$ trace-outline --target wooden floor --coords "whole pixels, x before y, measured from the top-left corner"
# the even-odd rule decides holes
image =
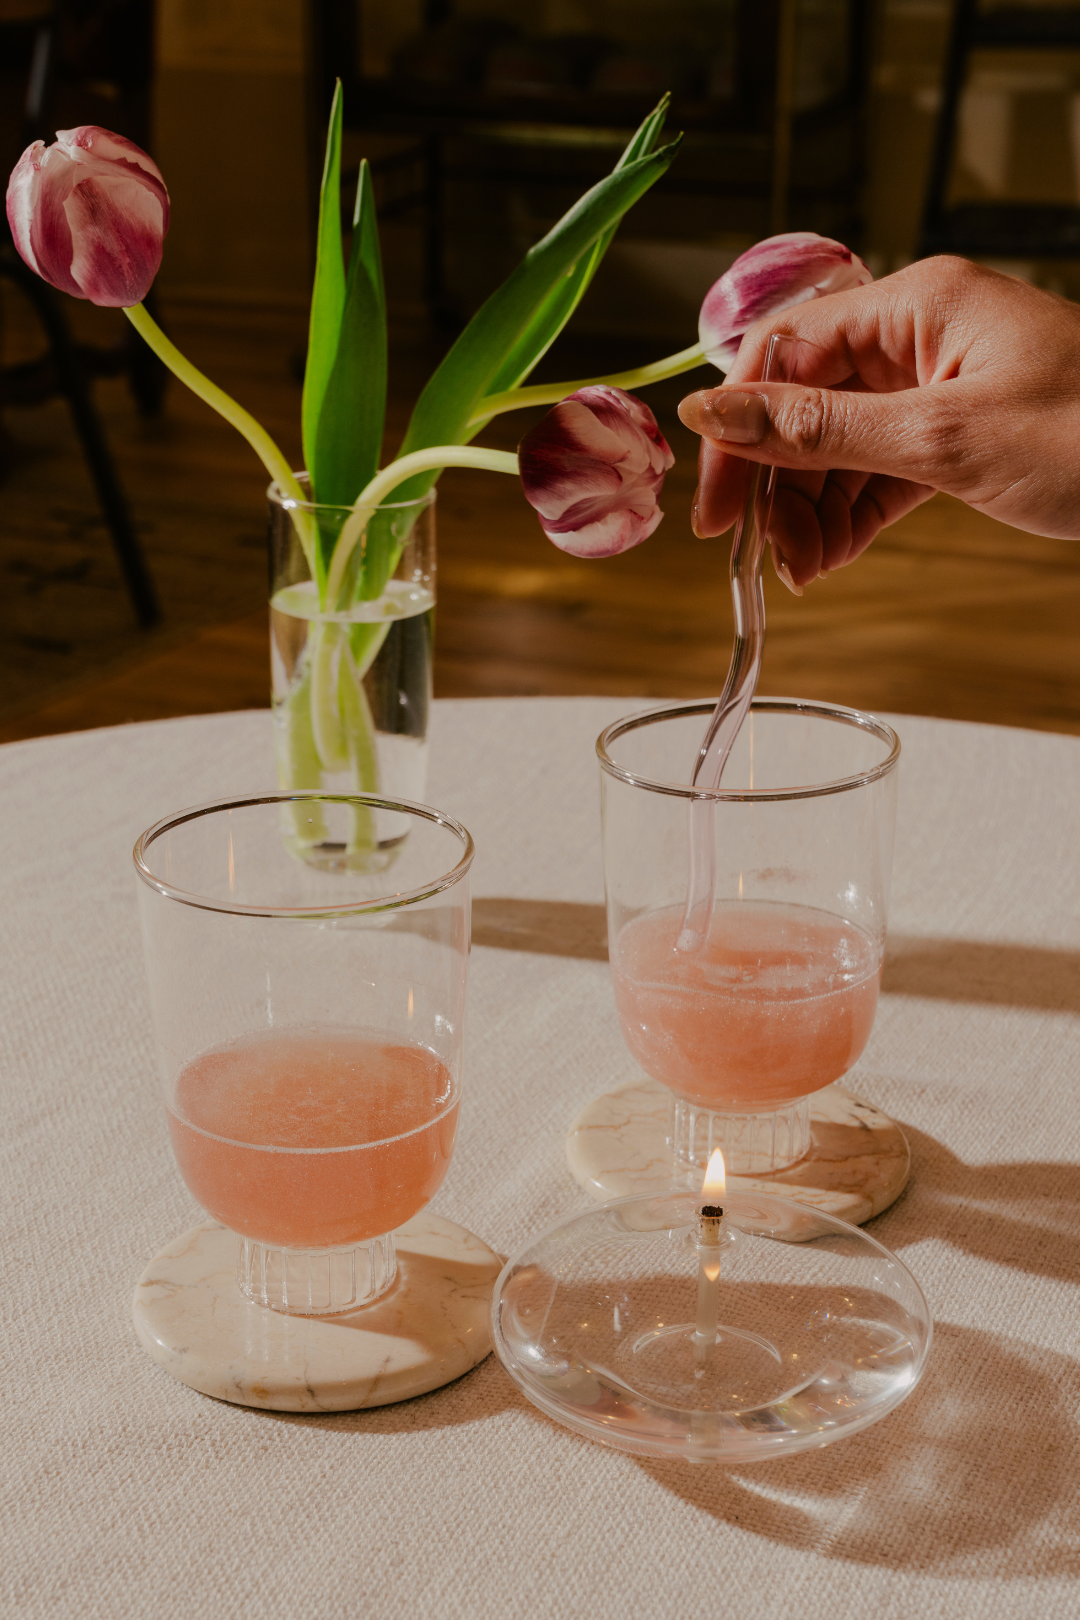
[[[0,741],[179,714],[266,705],[268,674],[262,468],[234,432],[177,385],[161,422],[140,422],[120,381],[96,389],[166,612],[162,626],[148,634],[135,627],[64,409],[60,404],[8,413],[0,570]],[[856,566],[818,582],[797,601],[770,574],[766,583],[769,629],[763,689],[885,710],[930,714],[1080,733],[1080,553],[1072,545],[1023,536],[940,497],[889,531]],[[716,693],[726,670],[732,630],[726,583],[727,541],[698,541],[688,528],[696,443],[674,416],[677,401],[698,377],[661,385],[647,393],[678,458],[664,491],[665,522],[649,542],[623,557],[592,563],[565,557],[545,540],[515,480],[491,474],[449,471],[440,482],[436,690],[440,695],[551,694],[699,695]],[[278,313],[174,309],[170,329],[185,351],[259,416],[299,462],[296,359],[303,342],[303,319]],[[388,448],[400,437],[409,403],[438,356],[437,344],[421,330],[395,334]],[[544,363],[546,376],[575,376],[634,362],[634,346],[564,340]],[[5,291],[4,358],[24,358],[36,341],[24,314]],[[76,311],[82,336],[109,336],[122,316],[85,307]],[[495,424],[486,441],[510,448],[530,418],[523,413]]]

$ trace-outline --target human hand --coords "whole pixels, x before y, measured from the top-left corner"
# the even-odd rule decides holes
[[[723,533],[742,509],[746,460],[780,466],[770,534],[777,571],[797,591],[816,576],[854,561],[881,530],[941,489],[1009,524],[1043,535],[1080,539],[1080,308],[1055,295],[960,259],[943,257],[921,262],[873,284],[795,306],[748,328],[724,387],[691,394],[678,408],[684,424],[703,435],[694,528],[703,537]],[[760,384],[769,338],[775,332],[800,338],[795,382]]]

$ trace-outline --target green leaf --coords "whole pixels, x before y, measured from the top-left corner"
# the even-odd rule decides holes
[[[336,356],[346,289],[341,229],[340,170],[342,115],[342,89],[338,80],[331,111],[320,197],[316,266],[310,312],[308,349],[302,401],[302,431],[303,449],[314,498],[320,499],[317,437],[324,396]]]
[[[617,230],[617,221],[578,262],[569,275],[560,279],[537,308],[531,320],[486,388],[485,393],[495,394],[519,386],[550,347],[569,320],[587,289]],[[666,94],[642,124],[620,156],[613,172],[623,169],[631,162],[652,153],[663,126],[671,96]]]
[[[319,502],[350,506],[378,469],[382,444],[387,384],[387,345],[385,300],[372,181],[367,160],[361,163],[353,221],[353,240],[336,354],[323,397],[315,448]]]
[[[678,140],[623,165],[588,191],[541,241],[531,248],[520,265],[479,310],[431,378],[416,405],[399,455],[435,444],[467,443],[477,430],[468,428],[476,406],[505,366],[507,357],[522,340],[537,312],[588,251],[615,227],[632,204],[667,170],[680,144]],[[426,473],[402,487],[399,499],[412,499],[435,479]]]
[[[480,310],[430,380],[418,402],[399,455],[433,444],[468,442],[479,429],[469,427],[476,402],[486,394],[515,386],[529,373],[572,315],[627,209],[668,167],[678,149],[678,140],[657,154],[654,150],[670,100],[666,95],[633,137],[611,175],[590,190],[529,254],[509,279]],[[366,599],[380,595],[397,562],[404,540],[398,519],[388,512],[379,512],[369,521],[355,594]],[[415,477],[395,490],[394,501],[416,500],[430,488],[439,475],[435,471]]]

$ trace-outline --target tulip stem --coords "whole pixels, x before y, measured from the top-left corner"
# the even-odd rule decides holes
[[[331,611],[335,608],[349,558],[365,531],[368,521],[376,510],[399,485],[417,474],[452,467],[476,468],[516,475],[520,472],[516,453],[465,445],[444,445],[425,448],[399,458],[377,473],[359,495],[335,545],[326,583],[325,600]]]
[[[124,309],[124,314],[154,353],[189,389],[231,423],[250,444],[283,494],[304,506],[309,498],[296,480],[285,456],[267,432],[255,418],[195,367],[176,347],[140,302]],[[306,513],[300,514],[293,508],[293,516],[313,577],[315,573],[314,538]]]
[[[603,385],[629,390],[684,373],[707,362],[704,351],[700,343],[659,361],[625,372],[605,377],[519,388],[491,395],[481,400],[469,424],[470,428],[482,425],[497,414],[526,407],[556,403],[582,388]]]

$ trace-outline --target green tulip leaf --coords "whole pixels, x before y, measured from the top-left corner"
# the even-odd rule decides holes
[[[561,277],[536,309],[532,318],[485,389],[485,394],[493,394],[518,387],[530,373],[564,328],[580,302],[616,233],[618,220],[578,262],[569,275]],[[621,155],[613,173],[653,151],[665,120],[671,95],[665,95],[656,108],[644,121]]]
[[[302,400],[302,445],[314,499],[323,499],[319,485],[318,432],[324,397],[335,362],[346,295],[346,283],[341,230],[340,173],[342,118],[342,93],[340,80],[336,87],[330,118],[320,196],[315,277],[311,301],[308,348]]]
[[[531,248],[520,265],[479,310],[430,379],[416,404],[399,456],[430,445],[468,443],[478,429],[468,427],[479,402],[488,393],[547,300],[553,299],[548,316],[556,334],[571,312],[554,296],[560,280],[571,279],[576,266],[619,222],[627,210],[667,170],[681,143],[677,141],[625,163],[589,190],[539,243]],[[438,475],[420,474],[397,492],[400,500],[417,498]],[[546,346],[546,331],[535,331],[533,339],[537,360]],[[524,354],[519,363],[530,369]]]
[[[352,245],[336,353],[322,399],[314,457],[319,502],[341,506],[351,505],[378,469],[383,435],[387,381],[387,343],[385,298],[372,181],[367,160],[361,163],[353,221]]]

